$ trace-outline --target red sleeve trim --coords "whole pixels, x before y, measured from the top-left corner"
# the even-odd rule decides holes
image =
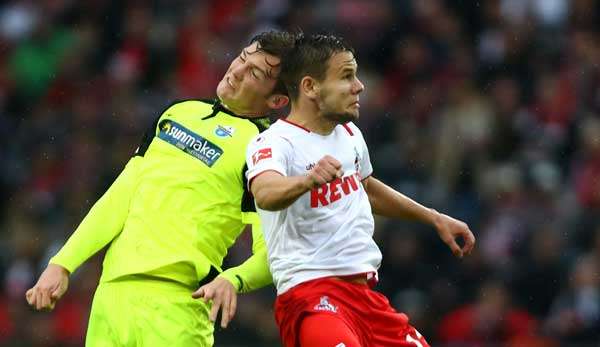
[[[288,120],[284,118],[279,119],[281,120],[296,127],[300,128],[310,133],[311,131],[308,129],[300,125]]]
[[[350,136],[354,136],[354,135],[351,129],[346,122],[344,125],[343,123],[343,126],[350,135]]]

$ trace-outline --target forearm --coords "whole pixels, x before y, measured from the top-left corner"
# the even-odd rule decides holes
[[[426,207],[393,189],[382,182],[370,176],[368,179],[367,191],[372,208],[373,213],[379,215],[388,217],[412,220],[419,221],[427,224],[434,225],[439,213],[432,209]]]
[[[252,225],[252,249],[253,255],[240,265],[226,270],[219,276],[225,278],[234,285],[238,293],[243,293],[258,289],[272,283],[272,277],[268,267],[267,256],[267,249],[265,241],[259,216],[256,212],[247,212],[242,214],[242,222]]]
[[[51,259],[49,263],[60,265],[71,273],[85,261],[111,242],[121,231],[128,213],[131,198],[135,185],[140,157],[133,157],[108,190],[94,205],[60,251]]]
[[[280,174],[272,172],[268,172],[256,177],[252,185],[252,191],[258,207],[265,210],[273,211],[285,209],[289,206],[301,196],[309,190],[309,186],[307,183],[307,177],[303,176],[296,176],[292,177],[282,176]]]
[[[228,269],[221,274],[220,277],[224,277],[232,283],[239,293],[243,293],[255,290],[263,287],[272,283],[272,279],[267,260],[267,253],[264,249],[254,254],[239,266]]]

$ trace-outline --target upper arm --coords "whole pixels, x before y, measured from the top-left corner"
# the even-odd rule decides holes
[[[186,105],[190,105],[190,102],[186,100],[180,100],[172,103],[167,106],[160,113],[153,121],[151,125],[147,129],[143,135],[142,139],[139,145],[134,154],[135,156],[139,156],[143,157],[157,134],[159,123],[165,115],[170,113],[181,112],[179,107],[186,107]],[[192,104],[197,102],[195,101],[191,101]]]
[[[288,158],[291,151],[291,145],[284,139],[276,135],[262,133],[258,135],[248,146],[246,154],[246,161],[248,168],[246,173],[248,185],[254,195],[257,181],[262,182],[268,182],[268,178],[273,175],[288,176]],[[259,183],[258,186],[262,185]]]
[[[358,157],[359,169],[359,173],[362,178],[366,178],[372,175],[373,170],[369,152],[368,147],[362,133],[358,127],[351,122],[347,124],[356,138],[355,143],[355,150]]]
[[[258,174],[251,179],[249,183],[252,194],[256,196],[263,188],[271,184],[275,179],[279,177],[284,177],[280,172],[273,170],[266,170]]]
[[[361,182],[364,188],[368,195],[369,193],[369,183],[371,180],[371,176],[364,178]]]
[[[360,173],[361,177],[366,178],[370,177],[372,175],[373,171],[372,162],[371,164],[369,152],[367,145],[362,138],[362,152],[360,160]]]
[[[261,251],[266,250],[266,245],[263,232],[261,223],[256,223],[252,225],[252,232],[251,230],[252,238],[252,253],[255,254]]]
[[[139,145],[134,154],[135,156],[139,156],[143,157],[148,149],[156,134],[156,130],[160,116],[155,119],[151,125],[145,132]]]

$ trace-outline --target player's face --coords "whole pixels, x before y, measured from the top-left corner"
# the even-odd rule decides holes
[[[248,114],[263,115],[269,111],[270,107],[267,101],[272,94],[280,69],[280,58],[258,50],[258,43],[254,42],[249,46],[244,48],[241,52],[232,62],[229,68],[220,82],[217,87],[217,95],[223,103],[233,111],[243,114]]]
[[[357,63],[352,53],[348,52],[341,52],[333,55],[329,60],[329,64],[324,81],[320,82],[319,101],[319,108],[324,118],[340,123],[344,123],[357,120],[359,116],[359,94],[364,90],[364,86],[357,77]]]

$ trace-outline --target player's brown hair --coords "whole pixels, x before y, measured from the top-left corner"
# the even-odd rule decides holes
[[[285,31],[265,31],[255,36],[250,40],[250,44],[257,42],[259,50],[279,58],[283,60],[295,46],[297,39],[297,34],[292,33]],[[272,93],[275,94],[282,94],[287,95],[287,90],[279,75]]]
[[[301,33],[296,34],[296,43],[283,59],[282,68],[280,76],[287,90],[288,95],[292,101],[297,99],[299,94],[299,84],[303,77],[308,75],[320,81],[324,80],[329,64],[329,60],[334,54],[342,52],[349,52],[355,54],[354,50],[343,38],[330,34],[319,34],[307,36]]]

